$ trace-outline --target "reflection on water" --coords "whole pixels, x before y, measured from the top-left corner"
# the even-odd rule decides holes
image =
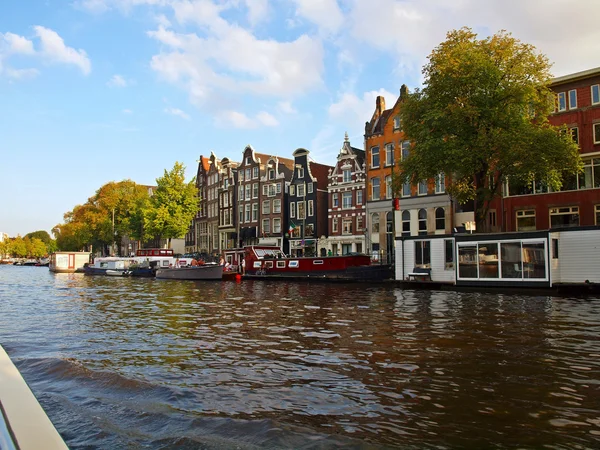
[[[390,448],[594,448],[600,447],[600,300],[576,299],[469,293],[400,290],[391,286],[258,282],[191,282],[52,274],[42,267],[0,267],[0,341],[11,355],[70,447],[103,448]]]

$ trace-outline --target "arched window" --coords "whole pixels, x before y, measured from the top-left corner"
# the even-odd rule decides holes
[[[405,209],[402,213],[402,236],[410,236],[410,211]]]
[[[374,233],[378,233],[379,231],[379,214],[377,213],[373,213],[371,217],[371,232]]]
[[[420,209],[418,212],[418,234],[421,235],[426,235],[427,233],[427,213],[426,209]]]
[[[436,230],[445,230],[445,212],[444,208],[440,207],[437,207],[435,211],[435,216]]]

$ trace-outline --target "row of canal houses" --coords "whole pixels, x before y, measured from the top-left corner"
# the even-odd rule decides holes
[[[432,267],[432,248],[437,244],[440,267],[447,272],[439,275],[441,279],[452,278],[448,273],[462,256],[454,238],[457,232],[469,231],[473,223],[473,205],[459,205],[446,193],[447,179],[443,174],[415,185],[405,184],[399,192],[393,192],[392,181],[398,174],[397,163],[411,151],[411,143],[405,139],[399,114],[408,91],[403,84],[398,99],[391,108],[386,108],[384,97],[377,97],[373,115],[365,125],[363,149],[352,146],[347,135],[341,144],[335,167],[312,161],[309,150],[299,148],[289,158],[258,153],[249,145],[243,151],[241,161],[233,161],[228,158],[218,159],[215,154],[200,157],[196,179],[200,197],[200,210],[186,237],[186,251],[226,254],[232,263],[237,263],[235,249],[254,244],[279,246],[285,253],[297,256],[364,252],[383,262],[396,262],[397,278],[405,279],[403,274],[413,266]],[[553,79],[551,86],[556,95],[556,108],[549,121],[554,125],[566,125],[579,146],[585,166],[584,173],[567,181],[560,192],[550,192],[540,182],[527,186],[517,186],[507,182],[502,195],[491,205],[483,231],[491,233],[530,233],[541,230],[594,227],[600,225],[600,67]]]

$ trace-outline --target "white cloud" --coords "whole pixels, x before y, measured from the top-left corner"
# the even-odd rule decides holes
[[[241,112],[232,110],[224,110],[219,112],[216,121],[217,125],[224,127],[232,127],[240,129],[255,129],[261,126],[275,127],[279,125],[279,123],[275,117],[266,111],[261,111],[253,118]]]
[[[327,33],[336,33],[340,29],[344,22],[344,16],[336,1],[338,0],[293,0],[297,7],[296,14],[299,16],[317,25],[319,29]]]
[[[121,75],[115,74],[106,84],[110,87],[118,87],[116,88],[126,87],[128,83],[127,82]]]
[[[18,54],[31,55],[35,53],[32,41],[22,36],[8,32],[6,33],[0,33],[0,53],[3,53],[2,49],[3,47],[6,54],[12,53],[13,54]]]
[[[289,101],[282,101],[278,103],[278,109],[282,112],[286,114],[295,114],[298,112],[297,111]]]
[[[349,124],[350,129],[362,129],[366,121],[370,119],[375,109],[376,99],[379,95],[385,97],[386,109],[391,108],[399,97],[383,89],[376,91],[369,91],[362,94],[362,99],[353,93],[345,93],[341,94],[337,102],[330,105],[328,109],[329,116],[337,122]]]
[[[235,6],[235,2],[215,2],[210,0],[184,1],[172,3],[174,18],[182,25],[194,25],[200,33],[178,33],[160,25],[157,30],[148,32],[149,36],[164,45],[162,51],[151,58],[151,66],[162,79],[186,89],[192,102],[197,105],[227,112],[236,108],[214,99],[235,98],[241,95],[294,97],[323,86],[324,53],[321,41],[303,34],[292,41],[281,42],[274,39],[260,39],[251,32],[236,24],[230,23],[221,16],[228,8]],[[268,4],[245,0],[255,18],[264,16]],[[244,127],[249,124],[257,121],[234,115],[234,121]]]
[[[133,114],[133,111],[130,109],[124,109],[123,108],[122,113],[127,114]]]
[[[4,73],[8,78],[15,80],[28,79],[33,78],[39,75],[39,70],[34,68],[22,69],[15,69],[8,67],[3,70],[0,66],[0,74]]]
[[[244,0],[248,11],[248,19],[251,25],[254,26],[263,21],[267,18],[269,11],[269,0]]]
[[[40,40],[41,46],[39,53],[49,61],[75,65],[79,67],[86,76],[91,72],[91,63],[85,51],[81,49],[77,50],[66,46],[63,39],[53,30],[40,26],[34,26],[34,30],[37,36]]]
[[[164,109],[164,112],[171,115],[179,117],[186,120],[190,120],[191,119],[189,115],[180,109],[171,107],[169,107]]]

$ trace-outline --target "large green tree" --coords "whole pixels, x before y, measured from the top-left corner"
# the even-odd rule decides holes
[[[554,190],[560,189],[563,174],[573,174],[581,170],[582,165],[577,146],[567,133],[563,133],[549,124],[547,118],[553,106],[553,95],[549,87],[551,77],[549,60],[531,45],[521,42],[505,31],[484,39],[478,39],[476,34],[468,28],[448,32],[446,40],[434,49],[423,69],[424,88],[408,95],[401,112],[404,135],[414,143],[410,155],[400,163],[401,175],[396,181],[395,191],[399,191],[401,184],[408,181],[415,183],[442,173],[450,180],[449,194],[459,203],[474,199],[476,227],[482,231],[490,201],[501,192],[501,185],[507,178],[524,182],[535,180],[545,183]]]
[[[198,194],[194,179],[188,182],[185,181],[185,166],[177,161],[170,172],[164,171],[164,175],[156,180],[157,187],[152,196],[148,205],[144,211],[144,227],[148,236],[152,236],[162,239],[168,239],[170,248],[171,238],[180,238],[185,235],[193,218],[199,210]]]

